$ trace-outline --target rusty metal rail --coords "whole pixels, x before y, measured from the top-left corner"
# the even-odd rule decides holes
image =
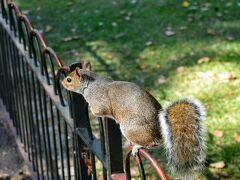
[[[0,90],[0,95],[12,120],[18,136],[23,144],[24,150],[27,154],[28,161],[32,164],[32,169],[36,174],[37,179],[96,179],[102,177],[102,179],[131,179],[130,166],[130,155],[131,149],[127,154],[126,163],[126,173],[124,173],[124,167],[121,135],[118,125],[112,120],[108,121],[101,118],[97,118],[99,135],[99,139],[94,135],[91,128],[88,111],[88,105],[82,96],[78,94],[66,92],[60,85],[60,81],[64,78],[66,74],[72,71],[77,67],[81,67],[81,63],[76,63],[69,66],[64,66],[60,59],[53,50],[49,47],[40,33],[34,28],[29,20],[21,11],[15,3],[9,0],[0,0]],[[148,158],[162,179],[168,179],[160,165],[147,154],[144,150],[140,150],[140,154]],[[138,162],[141,179],[145,179],[144,171],[139,154],[135,159]],[[96,157],[102,166],[101,170],[97,170],[96,161]]]

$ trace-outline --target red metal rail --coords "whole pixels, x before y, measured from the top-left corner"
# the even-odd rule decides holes
[[[134,157],[135,161],[137,164],[138,165],[141,178],[142,179],[146,179],[145,177],[144,168],[142,163],[141,156],[142,156],[148,160],[151,164],[152,166],[156,171],[159,176],[162,180],[168,180],[168,178],[166,174],[160,164],[153,158],[152,158],[150,154],[148,153],[143,149],[139,149],[139,150],[136,156]],[[131,145],[126,155],[125,164],[125,166],[127,177],[131,177],[130,170],[130,159],[132,155],[132,148],[133,146]]]

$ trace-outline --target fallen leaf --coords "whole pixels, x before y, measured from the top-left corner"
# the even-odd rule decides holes
[[[121,10],[120,13],[122,15],[126,13],[125,10]]]
[[[218,12],[217,15],[218,17],[222,17],[224,15],[220,12]]]
[[[219,78],[222,80],[233,80],[237,79],[237,76],[233,73],[229,72],[231,73],[223,73],[219,74]]]
[[[229,2],[227,4],[226,2],[226,7],[229,7],[233,5],[231,4],[233,3]]]
[[[183,1],[182,4],[183,9],[184,8],[188,8],[190,5],[191,4],[187,1]]]
[[[197,72],[197,76],[202,79],[208,79],[212,77],[213,76],[213,72],[212,71],[208,71],[206,72]]]
[[[165,45],[164,43],[160,45],[161,48],[165,48],[166,47],[166,43]]]
[[[131,0],[131,4],[136,4],[137,2],[137,0]]]
[[[213,36],[215,36],[217,34],[215,30],[213,29],[207,29],[207,34]]]
[[[112,26],[115,27],[117,26],[117,23],[116,22],[112,22]]]
[[[189,10],[194,11],[196,11],[200,8],[198,6],[192,5],[189,7]]]
[[[225,167],[225,165],[224,161],[217,161],[219,162],[212,163],[211,162],[210,167],[217,168],[217,169],[221,169]]]
[[[143,63],[143,65],[142,63],[140,67],[142,70],[146,70],[148,67],[148,65]]]
[[[221,141],[219,140],[217,140],[215,144],[215,145],[219,145],[220,146],[221,145]]]
[[[71,32],[76,32],[77,30],[77,28],[71,28]]]
[[[110,2],[114,5],[117,5],[117,2],[115,1]]]
[[[181,26],[180,29],[182,31],[184,31],[188,29],[188,27],[186,26]]]
[[[130,16],[126,16],[125,19],[126,21],[130,21],[131,19],[131,17]]]
[[[177,33],[176,32],[170,29],[169,29],[165,31],[165,35],[168,36],[173,36]]]
[[[48,25],[47,25],[45,29],[45,32],[51,32],[53,30],[52,26]]]
[[[210,61],[210,58],[208,56],[204,56],[202,57],[199,59],[198,59],[197,63],[200,64],[206,63]]]
[[[187,19],[188,22],[192,22],[193,21],[193,17],[189,16]]]
[[[189,54],[190,56],[194,56],[196,53],[193,51],[192,50]]]
[[[226,35],[226,40],[231,41],[235,40],[234,39],[234,37],[230,35],[228,35],[227,37]]]
[[[149,41],[144,44],[147,46],[148,46],[152,45],[152,41]]]
[[[240,143],[240,135],[238,134],[237,133],[234,137],[235,141],[239,143]]]
[[[65,37],[61,40],[65,42],[66,42],[74,40],[77,40],[81,37],[79,36],[67,36],[69,37]]]
[[[185,71],[185,67],[181,66],[177,68],[176,71],[178,73],[183,73]]]
[[[167,82],[166,78],[164,77],[166,76],[160,75],[158,79],[158,83],[161,84],[163,84]]]
[[[103,22],[98,22],[99,27],[100,26],[103,26]]]
[[[126,33],[119,33],[115,35],[115,39],[118,39],[126,35],[124,34]]]
[[[203,12],[210,10],[209,9],[209,7],[202,7],[201,10]]]
[[[222,138],[223,136],[223,132],[219,130],[216,130],[212,132],[212,135],[218,138]]]
[[[67,2],[67,6],[72,6],[73,4],[73,2]]]
[[[100,12],[97,8],[96,10],[95,8],[94,13],[98,14]]]
[[[161,66],[158,62],[155,66],[157,69],[161,68]]]

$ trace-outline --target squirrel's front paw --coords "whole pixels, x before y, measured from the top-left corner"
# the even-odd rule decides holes
[[[142,146],[138,145],[134,145],[132,148],[132,155],[135,157],[137,154],[140,148],[142,148]]]

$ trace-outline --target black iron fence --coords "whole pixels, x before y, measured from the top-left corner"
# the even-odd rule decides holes
[[[95,136],[92,131],[89,119],[88,106],[83,97],[79,94],[66,92],[60,85],[60,81],[64,78],[66,74],[72,71],[77,67],[81,67],[81,63],[75,63],[68,67],[63,65],[60,59],[53,50],[49,48],[41,35],[32,25],[27,17],[21,12],[16,4],[11,1],[1,0],[0,17],[0,95],[12,120],[18,136],[23,144],[24,150],[35,174],[36,179],[131,179],[130,166],[130,159],[131,147],[129,148],[124,165],[121,135],[118,125],[114,121],[97,118],[99,137]],[[159,164],[153,159],[144,150],[140,150],[140,154],[149,159],[152,165],[162,179],[167,179]],[[144,170],[140,156],[138,154],[135,158],[138,165],[141,179],[145,179],[145,175]]]

